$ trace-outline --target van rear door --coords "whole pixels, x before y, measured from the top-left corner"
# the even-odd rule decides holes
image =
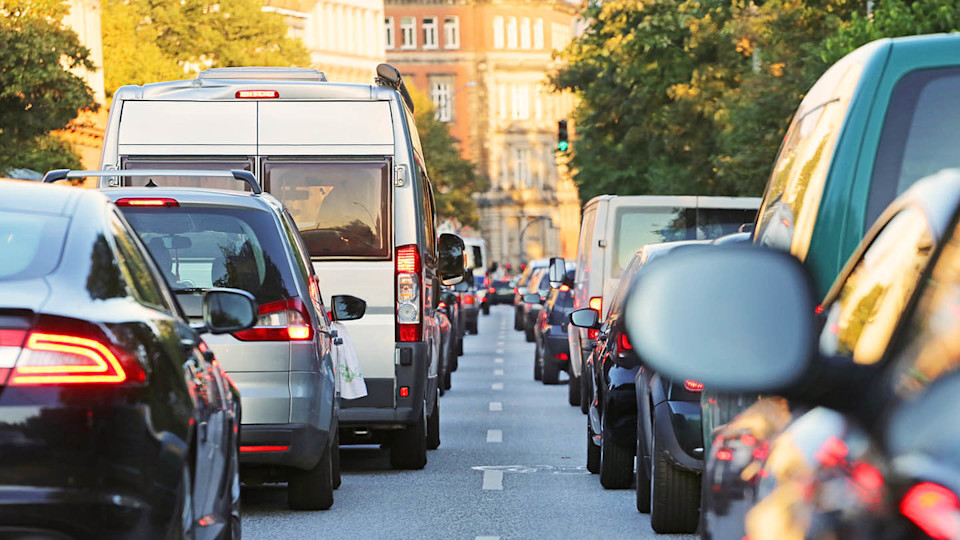
[[[118,142],[118,156],[183,156],[187,155],[256,156],[257,134],[257,102],[217,102],[161,101],[122,101]]]

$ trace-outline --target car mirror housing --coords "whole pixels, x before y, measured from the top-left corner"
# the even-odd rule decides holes
[[[367,303],[359,298],[349,295],[336,295],[331,297],[334,319],[336,321],[343,321],[356,320],[362,318],[365,313]]]
[[[541,298],[539,294],[535,293],[531,293],[523,295],[523,302],[531,304],[541,304]]]
[[[438,274],[443,285],[454,285],[459,283],[464,279],[465,261],[465,246],[463,241],[459,236],[454,234],[445,233],[440,235],[438,242]]]
[[[572,311],[569,316],[571,324],[576,327],[590,329],[599,329],[599,314],[595,309],[588,308]]]
[[[549,268],[549,280],[551,288],[558,288],[566,281],[566,263],[564,259],[560,257],[554,257],[550,259]]]
[[[719,391],[750,392],[771,392],[796,383],[809,368],[817,349],[814,296],[810,279],[800,262],[790,254],[752,246],[679,251],[649,263],[628,293],[624,312],[626,332],[638,355],[655,371],[675,379],[694,379]]]
[[[253,295],[246,291],[237,289],[215,288],[205,292],[203,299],[203,307],[204,331],[213,334],[219,334],[230,333],[245,330],[253,326],[256,321],[258,313],[258,305]]]

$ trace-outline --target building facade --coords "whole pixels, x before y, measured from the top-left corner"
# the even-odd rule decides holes
[[[79,67],[73,72],[85,81],[92,91],[96,102],[100,106],[97,111],[80,111],[77,118],[70,123],[64,130],[59,131],[58,135],[71,144],[77,152],[83,167],[89,169],[96,169],[99,164],[100,152],[108,113],[104,88],[102,33],[101,28],[101,0],[70,0],[70,11],[63,21],[64,25],[76,32],[81,43],[90,50],[90,57],[96,68],[93,72]]]
[[[481,217],[481,232],[487,243],[489,260],[515,267],[533,258],[555,255],[575,258],[580,220],[580,201],[564,156],[556,153],[557,121],[568,118],[575,104],[573,95],[552,92],[547,85],[546,76],[553,66],[552,52],[570,42],[577,27],[577,7],[563,0],[386,0],[383,33],[387,59],[402,71],[407,83],[430,95],[439,120],[449,122],[452,135],[460,141],[462,155],[476,162],[480,173],[490,181],[490,190],[477,196]]]
[[[385,61],[384,42],[382,27],[384,9],[382,0],[266,0],[263,10],[283,15],[289,29],[288,36],[301,40],[310,53],[312,66],[324,72],[330,81],[338,82],[370,83],[374,81],[376,65]]]

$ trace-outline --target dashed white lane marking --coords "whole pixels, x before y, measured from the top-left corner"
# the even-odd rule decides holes
[[[501,540],[501,536],[478,536],[474,538],[476,539],[474,540]]]
[[[503,490],[503,471],[497,470],[485,470],[483,475],[482,490]]]
[[[496,363],[504,363],[504,359],[500,357],[498,357],[494,359],[495,364]]]
[[[488,429],[487,434],[486,443],[502,443],[502,430],[496,429]]]
[[[489,411],[495,412],[498,411],[502,411],[503,407],[501,402],[490,402],[489,405]]]
[[[503,354],[505,352],[503,348],[500,348],[496,349],[496,354]]]
[[[494,376],[503,376],[504,374],[504,370],[502,369],[495,369],[493,372]]]
[[[493,383],[491,387],[492,390],[503,390],[504,386],[504,384],[502,383]]]
[[[505,344],[505,342],[504,341],[500,341],[495,345],[500,346],[504,346]]]

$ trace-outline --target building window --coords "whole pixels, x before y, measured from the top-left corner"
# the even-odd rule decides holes
[[[523,49],[531,49],[531,27],[529,18],[523,17],[520,21],[520,47]]]
[[[501,16],[493,16],[493,32],[494,48],[499,49],[503,49],[505,45],[504,34],[504,18]]]
[[[533,47],[538,50],[544,48],[544,30],[543,19],[537,18],[534,24],[533,31],[533,40],[534,42]]]
[[[502,120],[507,118],[507,96],[506,85],[502,84],[498,84],[498,98],[499,116]]]
[[[519,189],[528,188],[532,187],[531,180],[529,157],[529,149],[524,147],[513,147],[513,153],[515,186]]]
[[[425,17],[422,19],[423,41],[423,49],[434,49],[438,47],[438,25],[436,17]]]
[[[572,33],[570,27],[556,23],[551,23],[551,32],[552,48],[558,50],[562,49],[571,41]]]
[[[543,94],[544,94],[542,86],[538,84],[535,89],[534,103],[535,111],[535,118],[540,121],[543,117]]]
[[[455,49],[459,48],[459,18],[456,16],[449,16],[444,18],[444,47],[448,49]]]
[[[401,49],[413,49],[417,47],[416,36],[416,17],[401,17]]]
[[[434,111],[436,119],[442,122],[451,122],[453,119],[453,93],[454,79],[450,76],[430,76],[430,95],[435,108]]]
[[[518,48],[518,34],[517,21],[516,17],[508,17],[507,20],[506,32],[507,36],[507,48],[512,49]]]
[[[512,119],[517,120],[525,120],[530,118],[530,103],[529,86],[525,84],[517,84],[511,86],[512,96]]]

